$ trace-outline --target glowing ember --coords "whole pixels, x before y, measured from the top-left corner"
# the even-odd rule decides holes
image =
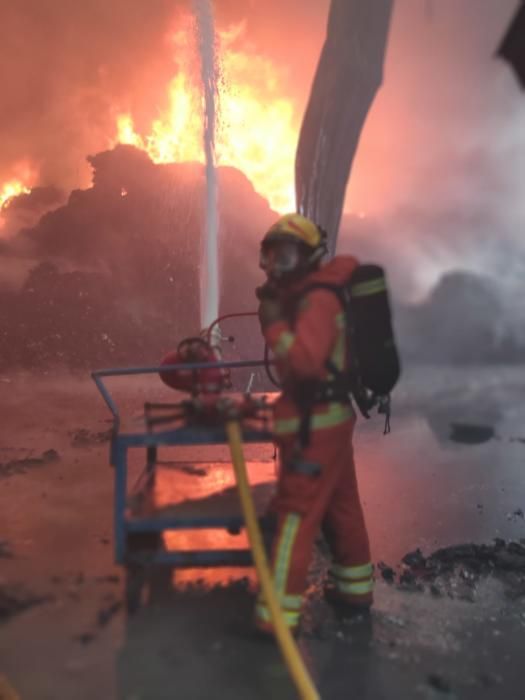
[[[11,180],[6,183],[0,187],[0,210],[7,204],[9,200],[23,193],[29,193],[30,189],[24,185],[22,181],[16,180]]]
[[[216,146],[217,164],[237,167],[249,178],[257,191],[268,199],[273,209],[284,212],[295,208],[293,172],[298,129],[298,121],[292,101],[286,97],[280,87],[281,75],[269,59],[254,52],[252,48],[235,49],[243,35],[243,25],[220,34],[218,47],[220,82],[218,95],[220,111]],[[124,113],[117,118],[118,142],[134,145],[147,151],[154,162],[159,163],[190,161],[204,162],[202,131],[202,98],[199,81],[195,76],[195,48],[190,25],[173,36],[179,70],[169,85],[169,106],[151,126],[150,133],[144,136],[136,132],[132,115]]]

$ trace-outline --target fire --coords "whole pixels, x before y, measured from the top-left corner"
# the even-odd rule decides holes
[[[21,181],[16,179],[7,182],[0,187],[0,210],[7,204],[10,199],[24,193],[29,193],[30,189]]]
[[[216,142],[217,164],[237,167],[248,177],[257,191],[267,198],[273,209],[282,212],[295,210],[294,180],[293,175],[298,129],[298,118],[292,101],[286,96],[282,87],[282,75],[268,58],[259,54],[250,45],[237,48],[244,34],[244,27],[240,25],[218,36],[219,71],[220,77],[218,88],[219,120]],[[117,141],[145,149],[155,163],[192,161],[204,162],[202,139],[202,98],[196,63],[196,54],[190,23],[173,36],[177,59],[178,71],[168,86],[168,106],[152,124],[148,135],[137,134],[131,113],[121,113],[117,119]]]

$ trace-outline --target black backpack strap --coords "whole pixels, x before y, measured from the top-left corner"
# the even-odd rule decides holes
[[[301,415],[300,421],[299,436],[299,442],[302,449],[307,448],[310,444],[311,435],[312,405],[300,407]]]

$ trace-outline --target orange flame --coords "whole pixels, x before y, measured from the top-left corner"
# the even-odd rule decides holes
[[[267,198],[272,208],[280,212],[295,210],[295,202],[293,174],[298,128],[298,120],[294,105],[282,88],[282,76],[269,59],[256,53],[252,46],[236,48],[243,36],[244,28],[242,24],[218,35],[219,79],[218,91],[219,121],[216,138],[217,164],[237,167],[248,177],[258,192]],[[155,163],[164,163],[189,161],[204,162],[202,139],[202,97],[196,65],[196,54],[191,25],[187,21],[184,27],[173,36],[177,54],[178,72],[170,82],[168,90],[169,107],[152,123],[148,136],[136,132],[132,114],[121,113],[117,119],[118,142],[137,146],[147,152]]]
[[[0,187],[0,211],[12,198],[21,194],[30,192],[30,188],[27,187],[22,181],[14,179],[5,183],[5,184]]]

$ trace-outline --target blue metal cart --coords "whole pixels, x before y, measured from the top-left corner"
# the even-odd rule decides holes
[[[196,550],[188,551],[166,551],[162,545],[162,534],[167,531],[205,529],[223,529],[235,535],[245,526],[241,515],[196,513],[173,516],[165,506],[160,510],[156,510],[151,496],[155,484],[159,447],[227,445],[227,438],[223,425],[187,420],[182,409],[183,404],[145,404],[143,420],[129,428],[122,422],[119,409],[105,382],[107,378],[155,374],[161,371],[181,370],[258,368],[265,366],[263,361],[243,361],[239,362],[205,363],[164,367],[145,367],[103,370],[92,373],[92,378],[113,416],[113,428],[110,451],[110,461],[114,469],[114,534],[116,562],[126,568],[126,595],[128,611],[132,612],[139,606],[144,586],[150,581],[152,572],[157,565],[163,565],[171,577],[171,569],[222,566],[249,566],[253,562],[249,549]],[[255,444],[273,442],[266,411],[262,410],[260,416],[248,418],[242,421],[244,443]],[[128,482],[128,452],[129,448],[144,448],[146,453],[145,466],[134,488],[130,490]],[[219,400],[228,401],[230,397],[226,393]]]

